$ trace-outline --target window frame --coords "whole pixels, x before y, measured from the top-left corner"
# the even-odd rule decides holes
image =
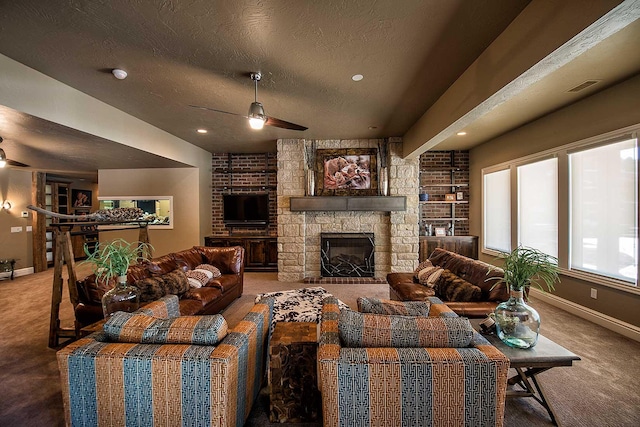
[[[640,152],[640,125],[634,125],[618,130],[573,142],[560,146],[483,168],[481,172],[481,204],[480,209],[481,215],[480,252],[485,255],[494,256],[499,255],[499,251],[485,247],[485,174],[505,169],[511,169],[511,204],[511,236],[512,248],[517,247],[519,235],[517,167],[555,157],[558,159],[557,165],[558,199],[558,262],[559,272],[563,275],[597,284],[640,295],[640,268],[637,268],[636,283],[592,272],[570,269],[570,203],[569,154],[608,145],[628,139],[636,139],[637,148]],[[640,195],[640,188],[636,189],[636,223],[640,226],[640,210],[637,206]],[[636,179],[638,187],[640,186],[640,154],[636,161]],[[640,230],[636,229],[637,237],[640,240]],[[640,252],[640,243],[637,250]]]

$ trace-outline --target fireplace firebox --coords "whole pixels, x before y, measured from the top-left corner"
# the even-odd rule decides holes
[[[321,233],[321,277],[375,277],[374,251],[374,237],[373,233]]]

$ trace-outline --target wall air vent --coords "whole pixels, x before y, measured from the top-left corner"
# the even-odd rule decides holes
[[[570,93],[575,93],[583,90],[596,84],[600,82],[602,80],[587,80],[579,85],[567,91]]]

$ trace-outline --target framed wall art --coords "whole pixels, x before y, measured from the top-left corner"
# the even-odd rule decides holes
[[[376,196],[378,188],[377,175],[377,149],[317,149],[316,154],[316,196]]]

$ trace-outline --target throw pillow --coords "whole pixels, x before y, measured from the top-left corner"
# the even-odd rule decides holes
[[[211,274],[209,278],[209,279],[214,278],[220,277],[222,275],[220,270],[216,267],[212,265],[208,264],[200,264],[194,269],[199,270],[203,270]]]
[[[228,327],[223,315],[185,316],[161,319],[143,314],[133,313],[115,312],[105,324],[103,330],[109,340],[115,342],[154,344],[180,344],[215,345],[227,335]]]
[[[468,347],[474,335],[474,331],[467,318],[457,317],[453,318],[387,315],[361,313],[350,310],[341,310],[338,322],[339,336],[344,347],[388,347],[393,348],[406,347],[455,348]]]
[[[423,285],[432,288],[435,286],[443,270],[441,267],[435,266],[427,267],[422,269],[418,274],[418,282]]]
[[[199,288],[207,284],[210,278],[205,270],[196,269],[194,270],[189,270],[185,273],[188,281],[191,288]]]
[[[433,265],[431,261],[429,260],[425,260],[418,265],[414,271],[414,276],[417,280],[418,276],[418,273],[422,270],[428,267],[433,267]]]
[[[134,286],[138,288],[140,292],[140,301],[143,302],[155,301],[161,298],[167,294],[163,278],[159,276],[153,276],[139,280],[134,283]]]
[[[398,301],[383,299],[361,297],[357,299],[358,311],[365,313],[379,314],[417,316],[429,316],[430,305],[431,305],[429,301]]]
[[[445,269],[442,272],[436,285],[436,295],[445,301],[471,302],[482,300],[482,292],[481,288],[468,282],[454,274],[450,271]]]
[[[168,273],[161,276],[164,281],[165,285],[165,290],[167,294],[180,295],[188,291],[190,287],[186,274],[182,269],[176,269]]]

